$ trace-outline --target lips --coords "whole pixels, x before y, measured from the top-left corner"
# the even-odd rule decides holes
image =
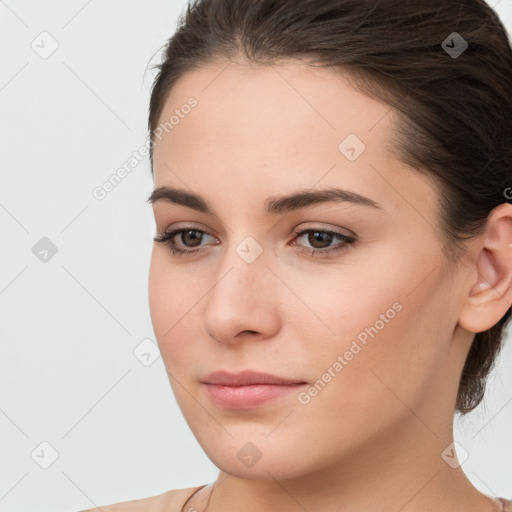
[[[246,370],[237,374],[230,373],[226,371],[216,371],[206,376],[203,381],[209,399],[218,406],[225,409],[249,409],[261,406],[266,402],[285,397],[301,388],[307,382],[296,379],[292,379],[261,372]]]
[[[214,384],[226,386],[243,386],[259,384],[276,385],[291,385],[304,384],[305,381],[298,379],[292,379],[266,373],[253,371],[254,370],[246,370],[236,374],[221,370],[213,372],[207,375],[202,382],[208,384]]]

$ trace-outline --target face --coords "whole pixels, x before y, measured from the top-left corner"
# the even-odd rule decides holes
[[[182,76],[168,97],[160,120],[162,124],[175,116],[154,147],[155,188],[168,187],[201,197],[211,211],[202,211],[197,201],[184,204],[185,195],[164,194],[153,203],[157,234],[174,233],[167,242],[154,242],[149,279],[149,298],[152,322],[173,391],[188,424],[209,458],[222,470],[243,478],[291,478],[313,473],[366,450],[375,442],[391,446],[399,432],[427,431],[418,416],[435,429],[438,410],[453,410],[458,378],[452,339],[456,323],[453,280],[442,252],[437,223],[437,196],[432,183],[422,174],[400,163],[390,150],[396,133],[394,113],[384,104],[355,91],[340,74],[292,61],[272,68],[231,63],[229,67],[210,65]],[[260,403],[214,401],[204,381],[210,372],[221,370],[237,373],[247,369],[272,374],[303,384],[275,388],[277,395]],[[275,202],[303,191],[308,194],[337,189],[347,193],[310,199]],[[265,385],[253,393],[269,392]]]

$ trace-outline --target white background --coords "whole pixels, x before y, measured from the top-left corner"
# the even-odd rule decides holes
[[[154,226],[150,206],[145,202],[153,186],[147,157],[102,201],[92,196],[93,188],[100,186],[146,142],[149,89],[154,77],[147,63],[157,63],[162,45],[175,30],[176,22],[185,2],[175,0],[139,2],[90,1],[28,2],[0,0],[0,107],[1,147],[0,220],[1,231],[0,302],[1,377],[0,396],[1,460],[0,511],[71,511],[158,494],[169,489],[200,485],[214,481],[218,472],[191,434],[175,401],[160,357],[146,367],[132,353],[145,338],[154,341],[147,298],[147,281]],[[455,438],[470,455],[462,465],[469,479],[486,494],[512,497],[512,347],[510,332],[506,346],[490,379],[484,405],[456,424]],[[32,252],[33,246],[45,236],[57,247],[57,253],[44,264]],[[501,0],[495,7],[508,29],[512,31],[512,0]],[[30,44],[51,50],[52,38],[59,44],[55,53],[43,60]],[[42,442],[49,442],[59,456],[47,470],[39,467],[52,453]]]

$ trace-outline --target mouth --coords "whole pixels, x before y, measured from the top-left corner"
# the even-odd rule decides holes
[[[221,371],[211,373],[201,381],[206,387],[207,395],[212,402],[225,409],[248,409],[257,407],[269,401],[288,396],[308,383],[298,379],[292,379],[266,373],[246,370],[237,374]]]

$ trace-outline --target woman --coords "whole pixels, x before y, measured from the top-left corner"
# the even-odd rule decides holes
[[[155,188],[150,197],[157,229],[148,280],[152,322],[173,391],[186,420],[201,446],[221,472],[213,484],[169,491],[159,496],[103,507],[103,511],[347,511],[512,511],[512,502],[480,493],[467,478],[461,466],[470,453],[453,441],[453,417],[473,410],[483,399],[486,379],[500,351],[512,301],[512,52],[503,25],[485,1],[406,0],[200,0],[190,5],[168,45],[151,94],[149,120]]]

